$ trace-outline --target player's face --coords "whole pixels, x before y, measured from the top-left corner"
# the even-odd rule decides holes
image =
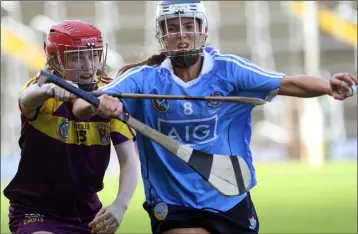
[[[93,77],[97,72],[99,65],[99,52],[94,50],[95,51],[90,51],[72,52],[66,54],[65,67],[65,75],[66,79],[75,82],[83,83],[84,84],[88,84],[92,82]]]
[[[200,33],[201,31],[200,23],[199,19],[189,18],[181,18],[181,20],[178,18],[167,19],[167,28],[164,23],[165,34],[164,41],[167,46],[167,50],[186,50],[197,49],[201,47],[205,41],[206,35]]]

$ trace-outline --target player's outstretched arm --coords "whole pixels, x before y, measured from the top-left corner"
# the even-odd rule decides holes
[[[284,76],[281,83],[278,94],[280,95],[300,97],[315,97],[325,95],[329,95],[333,97],[338,100],[343,100],[348,96],[344,92],[349,91],[351,85],[357,85],[357,77],[352,74],[348,73],[336,73],[330,80],[326,80],[318,77],[305,75],[288,76]],[[339,92],[341,89],[343,92]]]
[[[118,157],[120,167],[119,186],[117,196],[113,203],[110,205],[101,209],[97,214],[93,221],[88,226],[92,228],[92,232],[95,233],[101,231],[101,233],[115,233],[119,227],[125,212],[137,186],[139,178],[139,160],[136,154],[134,143],[131,139],[120,144],[114,146]]]

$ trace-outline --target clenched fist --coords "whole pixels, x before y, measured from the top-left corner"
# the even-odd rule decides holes
[[[100,103],[99,107],[95,109],[95,113],[99,115],[104,118],[115,118],[119,116],[123,111],[123,105],[119,100],[118,98],[115,98],[106,94],[99,96]]]
[[[64,101],[74,101],[77,97],[73,94],[62,88],[54,84],[45,84],[47,85],[46,89],[47,88],[46,94],[50,97],[57,99],[55,100]],[[78,88],[78,85],[73,83],[69,81],[66,81],[69,83]]]
[[[331,78],[329,82],[330,82],[331,93],[332,97],[338,100],[343,100],[349,96],[348,94],[347,94],[353,85],[357,85],[357,77],[352,74],[348,73],[337,73]]]

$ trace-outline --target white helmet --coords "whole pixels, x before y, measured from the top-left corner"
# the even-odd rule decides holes
[[[173,66],[180,67],[188,67],[192,66],[196,62],[203,52],[204,47],[206,46],[206,42],[208,25],[207,21],[205,8],[204,4],[200,1],[187,1],[163,1],[157,5],[156,20],[156,28],[157,38],[161,46],[162,50],[167,56],[171,58]],[[188,50],[169,50],[165,41],[168,36],[172,36],[174,34],[178,35],[178,34],[182,35],[182,25],[180,24],[180,32],[172,33],[168,33],[167,19],[178,18],[181,23],[182,18],[194,18],[194,22],[197,18],[200,22],[200,28],[197,29],[195,26],[193,32],[185,32],[185,34],[191,33],[197,35],[203,35],[200,45],[196,48]]]

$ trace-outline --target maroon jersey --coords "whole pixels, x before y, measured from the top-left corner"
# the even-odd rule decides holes
[[[21,157],[16,175],[5,189],[4,193],[14,208],[32,210],[42,213],[66,219],[79,219],[93,216],[101,207],[97,194],[103,187],[103,177],[110,161],[111,141],[115,145],[134,138],[133,132],[127,125],[116,119],[104,119],[98,116],[94,116],[87,120],[79,120],[72,113],[72,104],[68,102],[62,102],[51,98],[38,108],[35,117],[30,120],[21,114],[22,128],[19,143],[21,150]],[[27,86],[35,82],[35,78],[28,82]],[[109,82],[101,81],[99,86]]]

